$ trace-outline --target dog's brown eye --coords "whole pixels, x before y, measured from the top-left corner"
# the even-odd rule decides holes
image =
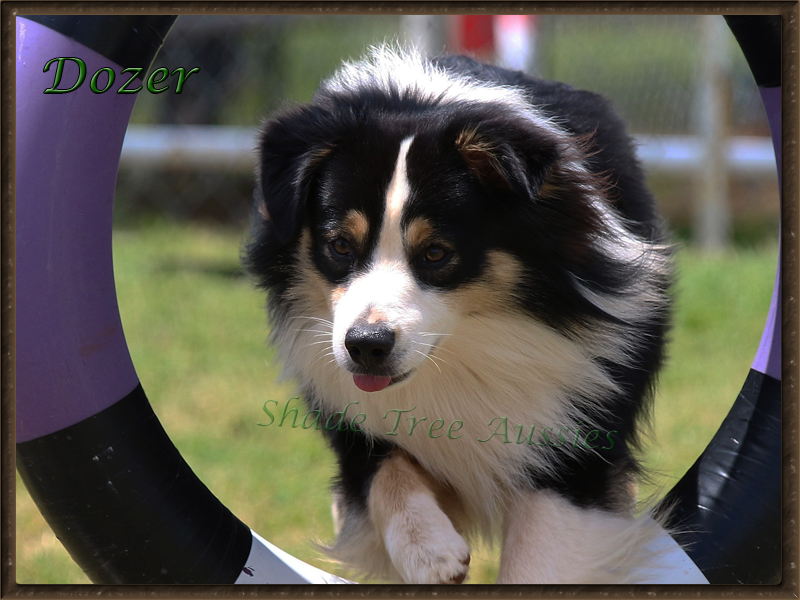
[[[447,252],[442,248],[438,246],[430,246],[427,250],[424,256],[426,261],[433,263],[438,262],[445,258]]]
[[[349,242],[345,239],[340,237],[335,239],[331,242],[331,246],[334,251],[338,254],[342,256],[348,256],[351,252],[351,246]]]

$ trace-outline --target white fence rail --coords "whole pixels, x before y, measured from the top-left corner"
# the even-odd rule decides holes
[[[251,172],[255,164],[256,131],[248,127],[212,126],[132,126],[128,129],[122,149],[121,168],[175,168],[237,172]],[[701,138],[693,136],[639,135],[635,137],[639,157],[648,171],[670,173],[691,173],[703,169],[703,144]],[[726,145],[727,169],[732,172],[760,175],[771,175],[776,172],[775,161],[771,140],[765,137],[734,137],[728,139]]]

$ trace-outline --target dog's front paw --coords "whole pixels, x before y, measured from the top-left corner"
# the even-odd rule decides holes
[[[456,531],[448,517],[441,510],[432,498],[425,496],[414,496],[404,511],[394,516],[385,533],[385,544],[392,561],[406,584],[461,584],[466,578],[470,561],[470,549],[463,537]]]

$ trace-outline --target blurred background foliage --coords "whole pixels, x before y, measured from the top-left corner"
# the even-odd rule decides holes
[[[311,543],[332,538],[328,484],[334,471],[333,458],[320,437],[308,431],[258,426],[266,399],[284,402],[295,394],[290,382],[277,382],[278,368],[272,350],[265,345],[267,334],[262,297],[241,272],[238,257],[246,229],[253,188],[252,163],[238,169],[182,167],[171,162],[161,166],[124,165],[119,172],[115,210],[114,259],[120,307],[130,350],[144,388],[171,438],[200,478],[238,517],[276,545],[321,568],[342,574],[338,567],[325,562]],[[644,457],[653,477],[642,487],[642,498],[669,489],[702,451],[721,422],[741,386],[755,352],[769,303],[777,256],[778,185],[773,173],[730,172],[728,201],[733,219],[732,242],[724,251],[703,252],[691,244],[692,209],[699,196],[693,172],[652,172],[649,181],[679,243],[675,328],[656,403],[652,440]],[[188,16],[179,18],[154,66],[201,68],[187,83],[182,94],[139,95],[131,125],[232,126],[255,128],[264,117],[292,103],[308,101],[321,79],[330,75],[343,59],[359,57],[368,45],[405,36],[401,16]],[[700,19],[693,16],[548,16],[539,18],[535,73],[608,95],[634,134],[691,135],[695,129]],[[21,583],[88,583],[47,526],[18,479],[17,492],[17,580]],[[727,56],[728,131],[731,136],[769,136],[769,130],[755,85],[731,35]],[[497,551],[483,546],[474,553],[469,583],[492,583],[497,571]]]

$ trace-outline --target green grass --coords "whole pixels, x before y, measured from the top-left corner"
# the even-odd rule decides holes
[[[194,227],[163,225],[114,233],[115,264],[119,301],[126,335],[142,384],[169,435],[198,476],[238,517],[276,545],[314,565],[338,573],[338,567],[325,562],[313,548],[312,541],[332,538],[328,482],[334,471],[332,456],[316,433],[285,427],[258,427],[266,420],[261,405],[270,398],[282,403],[295,392],[289,383],[275,383],[278,370],[273,352],[265,346],[266,333],[262,297],[238,271],[240,234]],[[644,492],[671,486],[691,464],[715,432],[742,383],[758,343],[769,302],[775,266],[776,247],[769,247],[706,257],[691,250],[681,251],[676,328],[657,403],[655,434],[647,456],[647,464],[661,473]],[[17,494],[17,580],[21,583],[84,583],[89,582],[50,531],[18,479]],[[496,575],[496,554],[480,548],[473,558],[472,583],[491,583]]]
[[[667,366],[661,377],[655,408],[655,439],[650,445],[647,457],[648,466],[657,472],[654,480],[662,487],[670,488],[678,480],[698,456],[719,426],[740,389],[759,343],[767,314],[775,275],[777,250],[775,246],[714,255],[701,255],[687,250],[679,254],[676,316]]]

